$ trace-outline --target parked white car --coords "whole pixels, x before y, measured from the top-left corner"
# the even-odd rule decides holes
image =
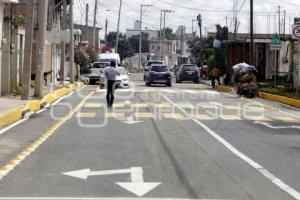
[[[127,70],[123,67],[117,67],[117,71],[118,70],[120,74],[117,78],[118,85],[117,83],[117,85],[124,88],[125,87],[129,87],[129,78]]]

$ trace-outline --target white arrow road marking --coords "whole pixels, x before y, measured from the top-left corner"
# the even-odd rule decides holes
[[[288,126],[273,126],[271,123],[265,122],[256,121],[253,123],[263,125],[269,128],[274,129],[300,129],[300,126],[294,126],[296,125]]]
[[[127,121],[121,121],[124,123],[131,125],[143,122],[141,121],[135,121],[133,116],[131,116],[127,118]]]
[[[85,180],[90,176],[98,176],[105,175],[122,174],[131,173],[131,170],[129,169],[114,170],[96,171],[92,171],[89,169],[81,169],[83,170],[79,170],[62,173],[65,175],[71,176],[77,178]]]
[[[156,187],[162,183],[156,182],[149,182],[145,183],[143,177],[143,169],[139,167],[132,167],[131,170],[131,181],[133,182],[116,182],[119,186],[135,194],[140,197],[144,195],[155,188]]]
[[[144,195],[152,190],[156,187],[162,183],[158,182],[144,182],[143,173],[143,169],[140,167],[133,167],[129,169],[108,170],[100,171],[92,171],[89,169],[85,169],[67,172],[63,173],[65,175],[85,180],[87,180],[89,176],[100,176],[105,175],[124,174],[131,174],[131,182],[115,182],[116,184],[134,194],[140,197]]]

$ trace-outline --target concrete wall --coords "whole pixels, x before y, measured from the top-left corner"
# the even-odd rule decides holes
[[[176,41],[165,40],[164,42],[162,39],[161,43],[161,47],[159,40],[154,40],[150,41],[150,54],[159,55],[160,53],[160,47],[161,49],[162,56],[168,56],[174,54],[176,54],[176,49],[178,48],[176,44]]]

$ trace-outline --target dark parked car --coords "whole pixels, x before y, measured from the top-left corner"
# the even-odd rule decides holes
[[[146,81],[146,77],[148,73],[149,69],[150,68],[152,64],[162,64],[163,66],[164,62],[163,61],[151,60],[149,60],[146,64],[144,68],[144,73],[143,80]]]
[[[199,83],[200,75],[200,74],[199,70],[197,66],[192,64],[183,64],[185,65],[181,65],[176,77],[176,83],[181,83],[183,81],[193,81],[195,83]]]
[[[157,64],[153,64],[149,69],[149,71],[147,75],[146,76],[146,84],[147,86],[151,86],[151,84],[164,84],[171,88],[172,84],[172,77],[171,73],[169,69],[166,65]]]

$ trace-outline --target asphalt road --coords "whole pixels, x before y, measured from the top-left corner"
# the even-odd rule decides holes
[[[216,92],[201,84],[197,85],[192,83],[174,84],[172,88],[159,86],[145,87],[140,74],[131,75],[132,86],[128,89],[117,89],[114,109],[106,109],[105,90],[100,90],[95,86],[89,86],[61,100],[49,110],[36,114],[26,121],[0,134],[0,199],[111,199],[133,199],[137,198],[154,199],[204,199],[281,200],[300,199],[300,110],[276,103],[258,99],[252,100],[238,98],[234,95]]]

